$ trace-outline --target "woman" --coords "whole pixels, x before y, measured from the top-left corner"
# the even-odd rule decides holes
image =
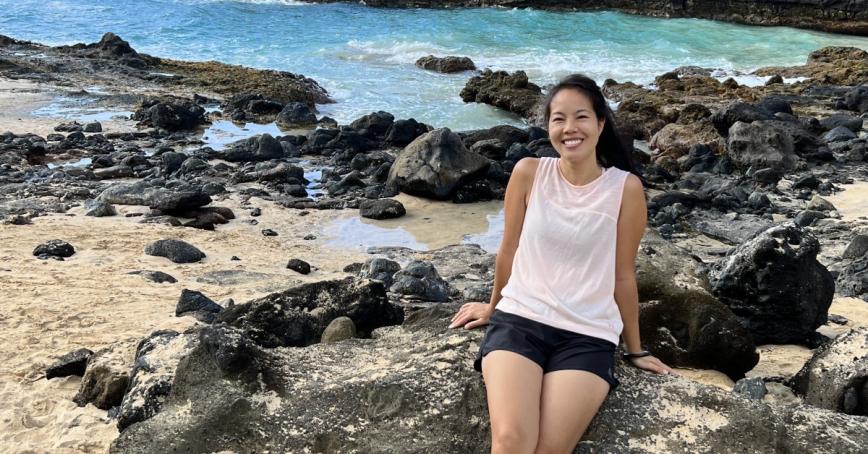
[[[515,165],[505,196],[505,232],[497,255],[494,286],[490,303],[471,303],[463,305],[449,326],[471,329],[489,323],[476,363],[486,383],[492,434],[492,453],[571,453],[610,390],[619,384],[613,374],[615,348],[621,335],[625,344],[625,358],[637,367],[661,374],[672,373],[670,368],[641,348],[638,321],[638,295],[635,277],[636,253],[646,225],[647,215],[642,182],[635,174],[628,151],[618,137],[611,112],[596,82],[582,75],[569,76],[551,89],[546,100],[545,116],[550,139],[560,158],[523,159]]]

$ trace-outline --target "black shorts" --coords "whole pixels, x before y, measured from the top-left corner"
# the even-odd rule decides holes
[[[473,367],[481,372],[482,357],[495,350],[505,350],[519,354],[539,364],[545,373],[561,370],[579,370],[594,373],[610,384],[610,391],[620,384],[614,374],[614,360],[616,345],[606,340],[554,327],[506,312],[496,310],[491,318]]]

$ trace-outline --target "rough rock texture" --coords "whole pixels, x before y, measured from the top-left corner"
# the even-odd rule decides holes
[[[362,202],[359,207],[361,216],[366,218],[375,219],[388,219],[397,218],[405,215],[406,211],[402,203],[393,199],[378,199],[376,200],[367,200]]]
[[[373,279],[383,281],[385,286],[388,288],[392,285],[394,276],[401,268],[400,264],[392,260],[384,258],[377,257],[368,260],[364,263],[359,272],[359,276],[363,278]]]
[[[686,252],[668,242],[652,229],[648,229],[642,241],[637,258],[637,283],[640,301],[640,325],[642,342],[656,355],[669,365],[676,366],[717,369],[736,379],[740,378],[757,364],[759,358],[751,336],[729,309],[714,298],[708,290],[708,284],[695,271],[697,264]]]
[[[836,288],[839,293],[844,296],[860,297],[868,302],[868,254],[863,256],[848,263],[841,269],[836,280]]]
[[[817,328],[825,322],[835,289],[833,277],[829,272],[816,258],[820,245],[815,237],[793,225],[779,225],[771,228],[733,249],[723,258],[712,266],[709,276],[713,294],[728,306],[750,332],[757,343],[785,343],[802,342],[812,335]]]
[[[183,289],[176,306],[175,315],[180,316],[190,313],[195,313],[199,312],[215,314],[221,311],[222,307],[212,300],[200,292],[187,289]]]
[[[132,370],[129,385],[121,403],[118,413],[118,429],[122,431],[132,424],[148,419],[160,411],[165,397],[170,392],[176,367],[182,356],[195,347],[198,341],[198,336],[194,334],[182,334],[172,331],[157,331],[141,341],[137,347],[134,366]]]
[[[148,255],[163,257],[167,258],[175,263],[192,263],[197,262],[204,258],[205,254],[197,248],[181,240],[167,239],[163,239],[147,245],[144,252]]]
[[[745,169],[752,166],[754,169],[771,168],[786,170],[794,169],[799,159],[795,152],[795,148],[791,136],[784,134],[762,121],[751,123],[745,123],[738,121],[730,128],[727,143],[727,155],[736,165]]]
[[[255,300],[228,308],[219,314],[216,321],[239,328],[256,343],[265,347],[288,346],[305,346],[318,342],[325,327],[334,319],[341,316],[349,316],[362,336],[369,336],[372,330],[379,327],[401,323],[404,317],[403,310],[387,301],[384,285],[378,281],[348,279],[323,281],[299,286]]]
[[[403,326],[377,330],[373,339],[353,339],[335,344],[319,344],[304,348],[261,349],[245,341],[238,331],[225,327],[205,327],[200,334],[202,341],[178,365],[173,386],[157,416],[128,427],[111,446],[112,453],[189,452],[348,452],[399,453],[488,452],[490,435],[482,378],[471,367],[482,332],[445,329],[457,305],[427,309],[411,314]],[[740,398],[718,389],[675,377],[656,376],[619,365],[620,386],[610,395],[578,448],[579,453],[726,452],[856,452],[868,442],[864,419],[807,407],[775,407]]]
[[[85,348],[81,348],[64,355],[46,369],[46,379],[51,379],[57,377],[63,377],[72,375],[81,376],[85,373],[87,363],[89,359],[94,353],[90,350]]]
[[[206,122],[204,108],[188,100],[168,99],[150,99],[142,102],[141,106],[134,113],[131,118],[138,121],[140,126],[151,126],[169,131],[190,130],[198,127]]]
[[[394,282],[389,289],[392,292],[397,293],[410,298],[417,298],[424,301],[441,302],[447,301],[449,297],[449,284],[441,278],[436,269],[431,263],[420,261],[413,261],[399,271],[393,276]]]
[[[400,190],[409,194],[440,199],[447,199],[461,182],[486,170],[490,164],[486,158],[468,151],[459,136],[445,127],[430,132],[416,139],[405,148],[392,166],[386,184],[396,184]]]
[[[126,205],[142,205],[161,210],[184,210],[197,208],[206,205],[211,202],[211,198],[201,188],[177,181],[169,182],[159,179],[152,180],[142,180],[132,183],[117,183],[108,187],[97,197],[97,201],[113,204]]]
[[[793,389],[804,397],[806,404],[854,415],[868,416],[868,328],[856,328],[817,350],[809,361],[792,380]]]
[[[472,77],[461,91],[460,96],[464,102],[475,102],[487,104],[504,109],[526,118],[534,118],[539,117],[538,108],[543,95],[540,87],[528,81],[527,76],[523,70],[510,74],[504,71],[493,71],[486,69],[480,75]]]
[[[415,63],[417,67],[428,70],[444,73],[454,73],[477,69],[474,63],[470,58],[466,57],[449,56],[443,57],[436,57],[432,55],[419,58]]]
[[[65,241],[57,239],[53,239],[39,245],[34,248],[33,253],[34,256],[43,256],[62,257],[64,258],[69,257],[76,253],[72,245]]]
[[[121,403],[130,379],[129,365],[131,362],[124,344],[116,344],[112,346],[98,351],[90,357],[78,391],[73,400],[78,406],[84,406],[91,403],[98,408],[107,410]]]

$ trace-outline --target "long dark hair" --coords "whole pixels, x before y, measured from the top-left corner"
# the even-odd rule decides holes
[[[586,95],[591,101],[594,112],[599,120],[605,120],[605,124],[598,141],[596,148],[597,161],[604,167],[615,167],[642,177],[636,168],[631,157],[632,145],[628,147],[619,135],[613,114],[600,89],[592,79],[582,74],[573,74],[566,77],[550,89],[544,101],[544,119],[547,126],[551,112],[551,102],[557,93],[565,89],[574,89]]]

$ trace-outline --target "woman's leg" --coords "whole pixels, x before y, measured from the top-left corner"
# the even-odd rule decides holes
[[[610,384],[592,372],[573,370],[560,370],[544,374],[542,385],[539,440],[535,450],[535,454],[571,454],[581,437],[607,396]]]
[[[483,376],[486,386],[492,436],[492,454],[518,453],[532,454],[536,446],[539,434],[540,399],[542,384],[542,368],[535,362],[519,354],[504,350],[496,350],[489,353],[483,358],[482,365]]]

